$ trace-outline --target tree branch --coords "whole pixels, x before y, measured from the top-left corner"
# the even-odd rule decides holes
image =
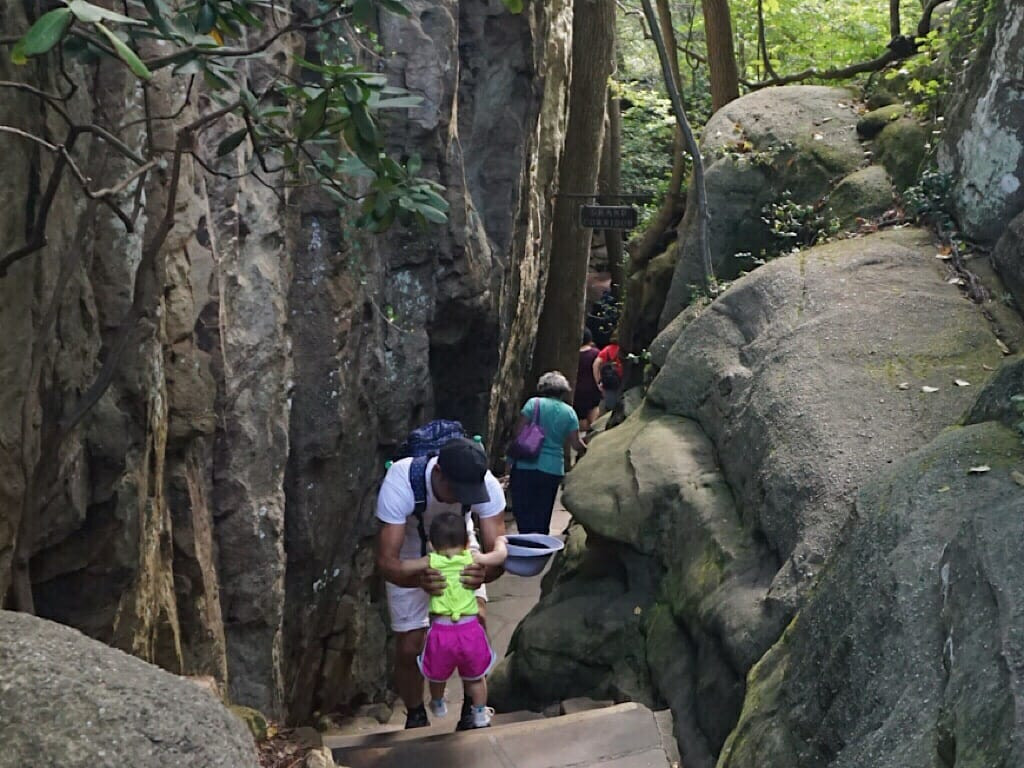
[[[921,19],[919,22],[917,30],[917,37],[925,37],[931,32],[931,21],[934,12],[940,4],[945,0],[930,0],[923,10]]]
[[[882,55],[872,60],[851,65],[841,68],[826,70],[822,70],[812,67],[793,74],[752,83],[748,85],[749,90],[754,91],[769,87],[784,85],[812,78],[825,80],[844,79],[866,72],[872,72],[880,70],[890,63],[901,58],[891,50],[887,50]]]
[[[180,62],[186,56],[190,54],[212,58],[232,58],[247,57],[263,52],[284,35],[294,32],[303,32],[316,31],[332,24],[340,22],[349,17],[348,13],[332,18],[325,18],[339,9],[333,7],[305,22],[294,22],[283,27],[261,42],[249,48],[206,48],[195,46],[188,47],[174,53],[146,60],[145,64],[152,71]]]
[[[765,71],[769,78],[774,79],[778,79],[778,75],[771,64],[766,41],[766,33],[763,0],[757,0],[757,27],[758,45]],[[900,0],[894,0],[898,3]]]

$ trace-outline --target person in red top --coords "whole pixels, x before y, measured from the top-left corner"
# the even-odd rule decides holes
[[[620,347],[613,338],[613,342],[603,348],[596,357],[593,364],[593,372],[595,381],[603,396],[602,403],[603,412],[613,410],[620,400],[624,375],[624,367],[622,362]]]

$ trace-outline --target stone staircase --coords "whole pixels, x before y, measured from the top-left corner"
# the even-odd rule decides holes
[[[451,732],[456,719],[450,718],[423,729],[380,732],[360,735],[326,737],[324,742],[331,750],[337,763],[348,768],[448,768],[478,766],[505,768],[567,768],[599,765],[608,768],[680,768],[680,763],[672,731],[671,715],[668,711],[655,713],[640,704],[627,703],[547,718],[531,711],[496,715],[490,728],[473,731]]]

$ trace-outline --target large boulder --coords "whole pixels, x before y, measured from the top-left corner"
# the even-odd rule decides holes
[[[966,57],[969,64],[966,73],[953,90],[954,100],[946,115],[946,126],[939,152],[939,167],[954,178],[954,202],[962,230],[970,237],[994,244],[1012,218],[1024,209],[1024,100],[1020,96],[1020,74],[1024,69],[1024,5],[1016,0],[997,0],[989,4],[980,24],[972,16],[974,3],[960,3],[949,20],[953,28],[963,28],[962,38],[968,42],[981,37],[979,49]]]
[[[254,743],[245,725],[204,688],[87,637],[73,629],[24,614],[0,611],[0,741],[0,767],[17,768],[28,766],[59,766],[63,768],[162,768],[187,765],[208,768],[255,768],[258,764]]]
[[[594,439],[587,455],[566,479],[563,501],[593,540],[603,542],[593,579],[575,570],[560,574],[515,639],[506,683],[544,693],[551,670],[534,660],[558,658],[559,678],[581,694],[596,670],[610,668],[593,649],[600,648],[600,625],[563,618],[556,606],[570,598],[607,610],[624,593],[644,615],[644,649],[653,695],[673,708],[686,765],[705,768],[723,745],[743,702],[746,674],[783,633],[836,548],[842,533],[857,522],[854,503],[858,488],[959,420],[1003,356],[985,309],[970,302],[950,283],[928,233],[917,230],[897,230],[829,244],[773,261],[741,279],[711,305],[666,329],[667,354],[657,343],[659,371],[649,387],[645,404],[622,424]],[[644,588],[642,558],[653,562],[657,582]],[[604,675],[591,695],[607,695],[610,676]]]
[[[712,213],[709,236],[713,266],[718,278],[730,279],[752,263],[735,255],[744,253],[757,257],[772,244],[772,235],[762,218],[765,205],[787,198],[801,205],[817,205],[835,182],[865,164],[864,148],[855,133],[858,120],[855,96],[845,89],[821,86],[786,86],[761,90],[734,101],[719,110],[706,125],[702,135],[702,152],[705,159],[708,205]],[[680,225],[680,251],[671,287],[660,319],[663,327],[691,300],[692,286],[703,284],[700,260],[695,245],[697,219],[692,187],[686,215]]]
[[[929,235],[919,230],[902,230],[833,243],[771,262],[739,282],[683,331],[648,393],[648,401],[666,411],[698,420],[710,437],[745,520],[759,530],[781,563],[767,596],[788,606],[778,617],[791,616],[805,588],[811,583],[848,520],[856,488],[881,468],[934,437],[941,429],[956,421],[972,401],[972,387],[953,384],[958,379],[978,387],[1004,357],[985,313],[948,284]],[[776,636],[783,626],[764,627],[763,641]]]
[[[1010,473],[1024,466],[1024,449],[1017,433],[990,422],[944,433],[926,447],[900,461],[860,493],[855,510],[862,523],[820,581],[811,598],[777,644],[751,672],[742,718],[722,753],[718,768],[756,768],[767,765],[815,768],[929,768],[954,765],[1017,766],[1024,764],[1020,717],[1024,619],[1018,607],[1024,600],[1024,521],[1021,490]],[[988,465],[988,473],[971,474],[970,467]]]

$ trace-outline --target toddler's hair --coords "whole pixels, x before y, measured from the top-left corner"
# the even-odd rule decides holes
[[[468,536],[465,518],[458,514],[451,512],[445,512],[436,516],[430,525],[429,540],[435,550],[462,548],[468,547]]]

